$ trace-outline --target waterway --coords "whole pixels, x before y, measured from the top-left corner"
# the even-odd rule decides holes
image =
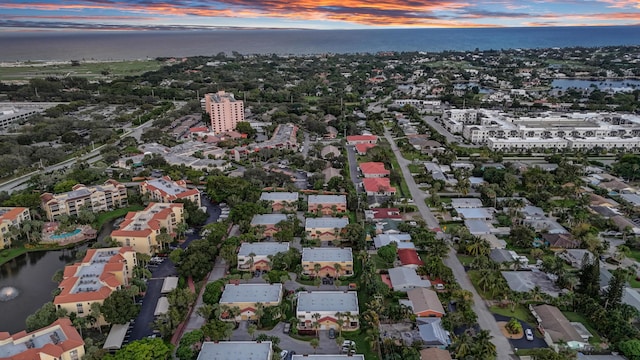
[[[627,79],[617,80],[613,79],[601,80],[573,79],[554,79],[550,85],[554,88],[565,90],[569,88],[584,89],[590,88],[592,85],[603,91],[626,92],[631,92],[636,89],[640,88],[640,80],[632,79]]]
[[[65,265],[75,262],[78,252],[86,250],[89,244],[84,244],[71,249],[27,253],[12,260],[0,266],[0,289],[10,286],[16,288],[19,292],[17,298],[4,302],[0,301],[0,332],[6,332],[15,333],[25,329],[25,321],[28,316],[33,313],[46,303],[52,300],[52,291],[57,288],[57,283],[53,282],[52,278],[56,271],[63,269]],[[102,240],[111,233],[113,223],[106,223],[98,235],[98,242]]]

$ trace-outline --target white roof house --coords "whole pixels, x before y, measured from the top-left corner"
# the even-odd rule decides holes
[[[411,235],[406,233],[400,233],[398,234],[380,234],[374,237],[374,244],[376,248],[380,248],[380,247],[388,245],[394,242],[397,244],[400,250],[402,244],[411,244],[411,246],[403,247],[402,248],[416,248],[411,241]]]
[[[252,219],[250,224],[251,226],[266,225],[272,225],[277,224],[282,221],[286,221],[288,219],[287,215],[283,214],[262,214],[260,215],[255,215]]]
[[[350,248],[322,247],[324,248],[314,247],[316,248],[302,248],[302,261],[313,262],[325,262],[329,261],[336,262],[348,262],[353,261],[352,249]]]
[[[480,199],[476,198],[453,198],[452,197],[451,202],[452,207],[457,208],[479,208],[483,207],[482,201]]]
[[[256,341],[222,341],[220,342],[204,342],[201,347],[197,360],[236,360],[240,359],[247,360],[271,360],[273,353],[271,341],[254,342]]]
[[[492,219],[493,215],[489,211],[488,209],[484,208],[455,208],[458,215],[464,219]]]
[[[389,269],[389,277],[394,291],[406,291],[411,289],[424,287],[426,288],[431,287],[430,281],[421,279],[414,268],[402,267],[398,267]]]
[[[274,255],[280,252],[286,252],[289,250],[290,246],[289,242],[278,243],[276,242],[256,242],[254,243],[242,243],[240,247],[238,252],[238,256],[248,257],[252,253],[258,256],[265,256]]]
[[[336,228],[341,229],[345,227],[349,224],[349,219],[347,218],[321,217],[323,218],[307,218],[305,224],[305,229],[332,228]]]
[[[297,310],[299,312],[309,312],[311,313],[327,311],[332,312],[350,312],[356,315],[359,311],[357,292],[353,291],[311,291],[309,292],[302,292],[298,293]]]
[[[321,204],[347,203],[346,202],[346,195],[309,195],[308,198],[308,203]]]
[[[262,192],[261,195],[260,200],[271,201],[278,202],[276,201],[296,202],[299,196],[297,192]]]
[[[282,297],[282,284],[278,283],[274,284],[228,284],[226,285],[219,302],[220,304],[239,303],[257,303],[259,302],[265,304],[279,303]]]

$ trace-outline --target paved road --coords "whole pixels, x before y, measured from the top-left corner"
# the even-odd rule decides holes
[[[415,204],[418,208],[428,227],[432,229],[439,227],[439,223],[426,204],[424,200],[428,197],[424,192],[420,190],[410,172],[408,166],[411,162],[403,157],[388,129],[385,129],[384,135],[390,145],[392,150],[396,157],[405,181],[409,189]]]
[[[471,283],[462,265],[458,259],[454,249],[450,248],[449,255],[444,261],[445,265],[451,268],[456,279],[462,288],[469,291],[473,294],[474,304],[473,308],[478,317],[478,323],[482,329],[489,330],[493,338],[492,342],[496,345],[498,355],[497,359],[510,359],[513,353],[511,346],[506,338],[502,335],[492,314],[488,309],[485,302],[479,295]],[[426,195],[417,186],[407,167],[410,162],[403,157],[396,145],[389,131],[385,129],[385,137],[390,144],[393,151],[400,165],[404,178],[420,213],[430,228],[435,228],[439,227],[439,223],[425,204]]]
[[[356,154],[355,150],[355,146],[347,145],[347,151],[349,167],[351,180],[354,184],[357,192],[362,192],[361,183],[362,182],[360,178],[358,178],[358,166]]]
[[[309,133],[305,131],[303,134],[304,134],[303,149],[302,154],[305,159],[308,157],[309,150],[310,144],[310,140]]]
[[[292,350],[296,352],[296,354],[313,354],[314,350],[308,342],[295,339],[283,333],[284,324],[281,322],[272,329],[267,331],[259,330],[254,333],[254,338],[261,334],[266,334],[270,336],[276,336],[280,338],[279,347],[284,350]],[[314,352],[318,354],[339,354],[340,350],[334,339],[328,339],[328,331],[320,331],[320,343],[318,347]],[[249,341],[253,338],[247,333],[248,321],[244,321],[239,324],[238,328],[234,330],[230,340],[234,341]]]

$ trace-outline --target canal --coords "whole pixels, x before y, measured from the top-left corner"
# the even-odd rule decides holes
[[[52,301],[52,293],[57,287],[57,283],[51,280],[56,271],[63,269],[65,265],[75,262],[78,252],[86,250],[89,244],[83,244],[71,249],[27,253],[12,260],[0,266],[0,293],[5,288],[15,288],[18,292],[17,297],[7,301],[0,301],[0,332],[6,332],[15,333],[25,329],[25,319],[32,314],[47,302]],[[104,225],[97,237],[100,242],[110,234],[113,228],[113,222]]]

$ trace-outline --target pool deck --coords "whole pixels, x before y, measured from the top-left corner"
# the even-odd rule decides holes
[[[57,235],[53,232],[43,232],[42,243],[56,243],[61,246],[72,244],[94,239],[97,237],[97,231],[92,228],[88,225],[81,225],[75,230],[81,230],[76,234],[61,238],[52,238]]]

